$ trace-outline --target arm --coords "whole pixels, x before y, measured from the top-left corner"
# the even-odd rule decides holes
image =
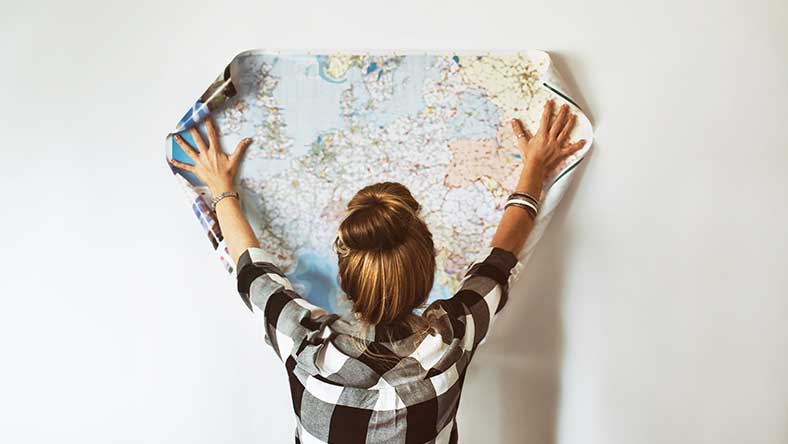
[[[452,335],[461,342],[465,351],[471,351],[484,342],[496,317],[508,300],[509,281],[522,267],[516,255],[522,248],[534,224],[527,210],[513,206],[506,208],[488,249],[472,261],[468,267],[459,289],[450,300],[437,300],[428,309],[441,309],[436,313],[446,313],[450,323]],[[584,139],[572,144],[566,141],[575,121],[574,115],[569,116],[568,106],[564,105],[552,123],[553,102],[549,100],[544,109],[539,130],[533,137],[529,137],[519,120],[514,119],[512,123],[515,135],[523,135],[518,138],[518,146],[525,161],[516,189],[540,198],[542,190],[542,185],[546,172],[550,171],[566,158],[584,145]]]
[[[190,133],[199,149],[199,153],[178,134],[174,135],[176,142],[196,164],[190,165],[172,160],[171,163],[176,167],[194,173],[210,190],[214,196],[227,191],[233,191],[235,178],[241,158],[251,142],[251,138],[246,138],[241,141],[234,152],[228,156],[221,150],[218,133],[210,116],[205,124],[209,140],[207,145],[195,127],[190,128]],[[252,229],[241,210],[239,200],[232,198],[225,198],[216,204],[216,213],[221,230],[233,261],[237,264],[242,253],[250,247],[259,247],[259,243]]]
[[[570,115],[568,105],[563,105],[554,120],[552,118],[554,103],[551,99],[546,103],[542,116],[539,129],[533,137],[529,136],[518,119],[512,119],[512,126],[518,141],[518,146],[525,161],[515,190],[527,193],[539,199],[541,195],[545,174],[555,168],[570,155],[583,147],[586,141],[582,140],[569,144],[568,138],[576,119],[574,114]],[[517,254],[522,248],[533,227],[534,221],[525,209],[514,206],[510,206],[505,209],[497,230],[492,239],[490,245]]]
[[[227,243],[230,254],[234,262],[238,264],[240,256],[247,248],[260,247],[258,240],[247,220],[242,212],[239,201],[233,198],[224,198],[216,204],[216,213],[222,232]],[[233,187],[227,186],[224,191],[231,191]],[[223,191],[219,191],[211,194],[217,195]]]
[[[534,223],[527,211],[520,207],[511,205],[505,209],[496,231],[490,243],[490,247],[497,247],[517,254],[522,248],[533,227]],[[544,167],[538,162],[526,159],[522,169],[515,189],[539,198],[542,190],[542,183],[544,179]]]
[[[322,341],[322,330],[336,317],[302,298],[294,289],[284,272],[272,262],[273,258],[261,249],[255,234],[241,210],[238,200],[233,198],[224,198],[216,204],[216,214],[231,256],[236,265],[236,273],[239,293],[249,309],[254,312],[256,308],[263,313],[266,341],[283,361],[296,354],[303,341]],[[209,140],[207,145],[196,128],[189,129],[199,152],[178,135],[174,136],[177,143],[193,161],[194,165],[171,160],[173,166],[193,173],[208,187],[214,196],[226,191],[231,191],[241,158],[251,142],[249,138],[243,139],[231,155],[224,154],[220,147],[218,134],[212,121],[209,117],[205,124]]]

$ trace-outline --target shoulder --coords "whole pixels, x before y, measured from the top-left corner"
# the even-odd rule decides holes
[[[239,258],[236,270],[238,291],[243,301],[252,312],[262,312],[267,341],[284,361],[288,355],[295,355],[306,344],[321,342],[326,332],[326,328],[337,316],[303,298],[294,288],[287,276],[274,262],[275,258],[260,248],[253,247],[244,251]]]
[[[250,247],[240,255],[236,268],[237,289],[242,299],[249,309],[253,311],[253,304],[260,308],[264,308],[268,298],[272,295],[281,290],[293,291],[293,287],[286,275],[275,263],[275,257],[258,247]]]
[[[496,247],[486,247],[470,261],[458,289],[451,298],[434,301],[424,311],[424,316],[431,320],[441,333],[453,338],[461,340],[467,350],[473,349],[484,340],[495,317],[507,303],[510,283],[521,271],[523,264],[512,252]]]
[[[488,246],[473,258],[466,269],[465,279],[475,276],[483,276],[492,279],[497,283],[503,285],[508,283],[509,279],[516,276],[522,268],[522,264],[513,252],[497,247]]]

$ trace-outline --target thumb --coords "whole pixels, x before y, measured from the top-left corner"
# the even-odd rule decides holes
[[[232,167],[236,169],[239,164],[244,154],[253,141],[251,137],[248,137],[241,140],[237,146],[235,151],[230,155],[230,159]]]

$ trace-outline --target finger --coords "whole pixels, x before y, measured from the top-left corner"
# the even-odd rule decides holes
[[[545,134],[549,134],[550,124],[552,118],[554,103],[553,99],[551,99],[546,102],[541,119],[540,124],[538,131]]]
[[[184,152],[189,157],[196,162],[199,156],[199,154],[184,138],[177,133],[174,137],[176,142],[181,148]]]
[[[570,144],[566,146],[562,149],[562,153],[564,156],[568,156],[574,153],[584,147],[586,142],[584,139],[581,139],[576,142],[572,144]]]
[[[188,172],[194,172],[194,166],[189,164],[184,163],[173,159],[174,160],[169,160],[169,163],[173,165],[175,167],[184,170]]]
[[[558,135],[556,139],[558,142],[563,144],[568,138],[575,124],[576,120],[576,115],[572,114],[567,120],[567,121],[560,133]]]
[[[209,140],[210,147],[219,147],[219,135],[217,129],[214,124],[213,120],[210,116],[206,119],[205,124]]]
[[[196,126],[192,126],[189,130],[192,137],[200,151],[204,152],[208,150],[208,147],[203,139]]]
[[[527,142],[529,141],[531,137],[528,131],[524,127],[519,119],[513,118],[511,122],[513,132],[516,138],[517,144],[519,148],[523,149],[527,146]]]
[[[555,139],[563,128],[566,122],[568,115],[569,109],[568,105],[565,104],[561,106],[557,116],[551,127],[550,133],[549,134],[551,138]]]
[[[233,168],[237,167],[240,163],[241,159],[242,159],[244,154],[253,141],[251,137],[247,137],[239,142],[235,150],[230,157],[231,164]]]

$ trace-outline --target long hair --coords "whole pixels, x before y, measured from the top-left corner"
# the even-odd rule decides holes
[[[348,202],[346,218],[340,224],[335,244],[338,260],[340,285],[352,303],[352,308],[359,320],[368,327],[383,325],[400,327],[405,326],[416,332],[419,326],[425,326],[424,320],[412,311],[425,303],[433,285],[436,265],[435,250],[431,233],[419,214],[421,207],[406,187],[398,182],[381,182],[363,188]]]

